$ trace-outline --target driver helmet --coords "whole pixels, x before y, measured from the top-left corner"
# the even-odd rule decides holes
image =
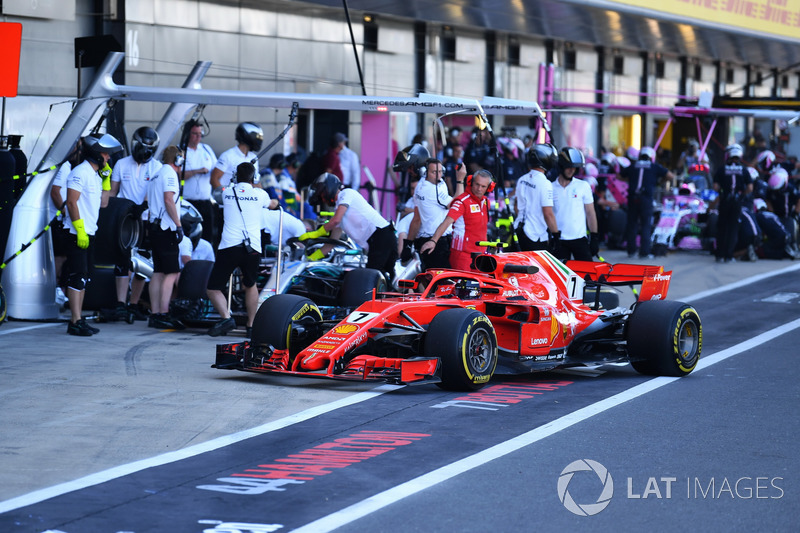
[[[139,164],[143,164],[149,161],[155,154],[159,145],[159,135],[153,128],[144,126],[137,129],[132,138],[132,151],[133,159]]]
[[[259,125],[251,122],[242,122],[237,127],[235,131],[235,139],[237,143],[247,145],[250,151],[254,152],[258,152],[261,148],[263,140],[263,130]]]
[[[461,300],[472,299],[479,299],[481,296],[480,284],[477,280],[467,279],[462,279],[457,281],[454,287],[454,295]]]
[[[336,175],[329,173],[322,173],[312,184],[309,189],[309,203],[313,205],[323,204],[332,205],[336,204],[337,195],[342,186],[341,180]]]

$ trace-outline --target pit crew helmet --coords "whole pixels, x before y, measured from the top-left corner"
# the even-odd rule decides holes
[[[251,122],[243,122],[237,125],[235,132],[235,139],[237,143],[244,144],[253,152],[257,152],[261,149],[263,140],[263,130],[259,125]]]
[[[105,163],[105,160],[101,154],[106,153],[112,155],[123,150],[122,146],[116,138],[109,134],[104,134],[98,137],[94,135],[88,135],[83,138],[82,149],[82,155],[84,159],[102,167]]]
[[[655,155],[656,157],[655,150],[649,146],[645,146],[640,149],[638,160],[643,160],[648,159],[652,162],[655,161]]]
[[[531,147],[527,154],[527,162],[530,168],[542,168],[549,171],[558,163],[558,152],[554,145],[550,143],[544,143],[542,144],[536,144]]]
[[[756,167],[760,170],[764,172],[770,171],[773,167],[776,161],[776,157],[773,151],[769,150],[764,150],[758,154],[757,158]]]
[[[477,280],[467,279],[461,279],[456,282],[453,290],[454,296],[462,300],[473,299],[479,299],[481,296],[480,284]]]
[[[759,179],[760,175],[758,171],[755,168],[751,167],[745,167],[745,171],[748,172],[749,175],[752,181]]]
[[[585,158],[583,153],[577,148],[568,146],[561,149],[558,155],[558,164],[562,169],[571,168],[582,168],[585,164]]]
[[[202,216],[197,209],[188,201],[181,199],[181,225],[186,236],[190,238],[194,247],[196,247],[202,235],[203,228],[202,223]]]
[[[770,189],[774,190],[778,190],[783,189],[786,185],[788,181],[788,173],[785,169],[781,167],[776,167],[772,172],[769,178],[768,183]]]
[[[626,154],[628,159],[632,161],[638,159],[639,155],[639,149],[636,148],[632,146],[631,146],[627,148]]]
[[[617,163],[617,159],[614,153],[610,152],[606,152],[600,157],[600,162],[605,164],[610,167],[614,167]]]
[[[309,189],[309,203],[313,205],[325,204],[330,205],[334,205],[339,191],[342,187],[342,183],[336,175],[329,173],[322,173],[312,184]]]
[[[143,164],[149,161],[155,154],[159,145],[159,135],[153,128],[145,126],[137,129],[133,135],[131,145],[133,159],[139,164]]]
[[[760,198],[756,198],[753,202],[754,208],[757,212],[763,210],[767,210],[767,206],[766,201]]]
[[[744,152],[742,147],[739,143],[735,143],[730,145],[726,149],[725,154],[725,158],[726,162],[731,160],[735,158],[742,159]]]
[[[584,169],[584,174],[589,178],[595,178],[599,175],[599,171],[597,167],[594,163],[586,163]]]
[[[430,153],[425,147],[420,144],[413,144],[398,152],[393,163],[393,171],[398,172],[405,172],[412,168],[415,170],[423,166],[425,162],[430,158]]]

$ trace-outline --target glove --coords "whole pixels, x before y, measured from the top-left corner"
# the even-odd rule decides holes
[[[592,256],[596,256],[599,255],[599,237],[597,233],[590,233],[589,245],[590,251]]]
[[[102,191],[111,191],[111,181],[112,169],[108,163],[103,167],[99,170],[98,173],[102,179]]]
[[[558,231],[554,233],[548,233],[548,251],[554,254],[556,253],[559,247],[561,233],[562,232]]]
[[[84,249],[88,248],[89,244],[89,238],[85,230],[85,225],[83,219],[78,219],[72,222],[73,227],[76,229],[77,237],[77,244],[79,248]]]
[[[330,235],[330,232],[327,231],[324,226],[324,225],[317,229],[317,230],[304,233],[299,238],[300,241],[304,241],[310,239],[314,239]]]
[[[314,251],[314,252],[307,256],[309,260],[314,261],[319,261],[325,258],[325,255],[320,248]]]
[[[180,226],[178,227],[177,227],[175,231],[176,235],[176,239],[179,244],[182,240],[184,236],[184,232],[183,228]]]
[[[413,244],[409,240],[405,240],[403,246],[402,251],[400,255],[401,262],[406,263],[412,259],[413,255]]]

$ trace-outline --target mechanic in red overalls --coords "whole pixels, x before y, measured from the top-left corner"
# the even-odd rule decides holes
[[[483,169],[478,171],[472,176],[467,176],[465,186],[467,191],[453,199],[447,215],[444,220],[438,227],[431,238],[421,247],[420,254],[426,253],[434,249],[439,239],[451,225],[454,225],[450,255],[450,264],[453,269],[469,271],[472,263],[471,253],[484,253],[484,248],[477,245],[478,242],[487,240],[487,232],[489,220],[488,213],[489,201],[484,195],[494,189],[494,182],[492,174],[487,170]]]

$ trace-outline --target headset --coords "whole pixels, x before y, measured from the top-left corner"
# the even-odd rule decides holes
[[[493,176],[491,172],[485,169],[481,169],[474,174],[478,175],[479,174],[483,176],[488,176],[491,180],[486,192],[487,194],[493,192],[495,188],[496,184]],[[467,175],[465,182],[465,188],[469,188],[471,187],[473,175]]]

